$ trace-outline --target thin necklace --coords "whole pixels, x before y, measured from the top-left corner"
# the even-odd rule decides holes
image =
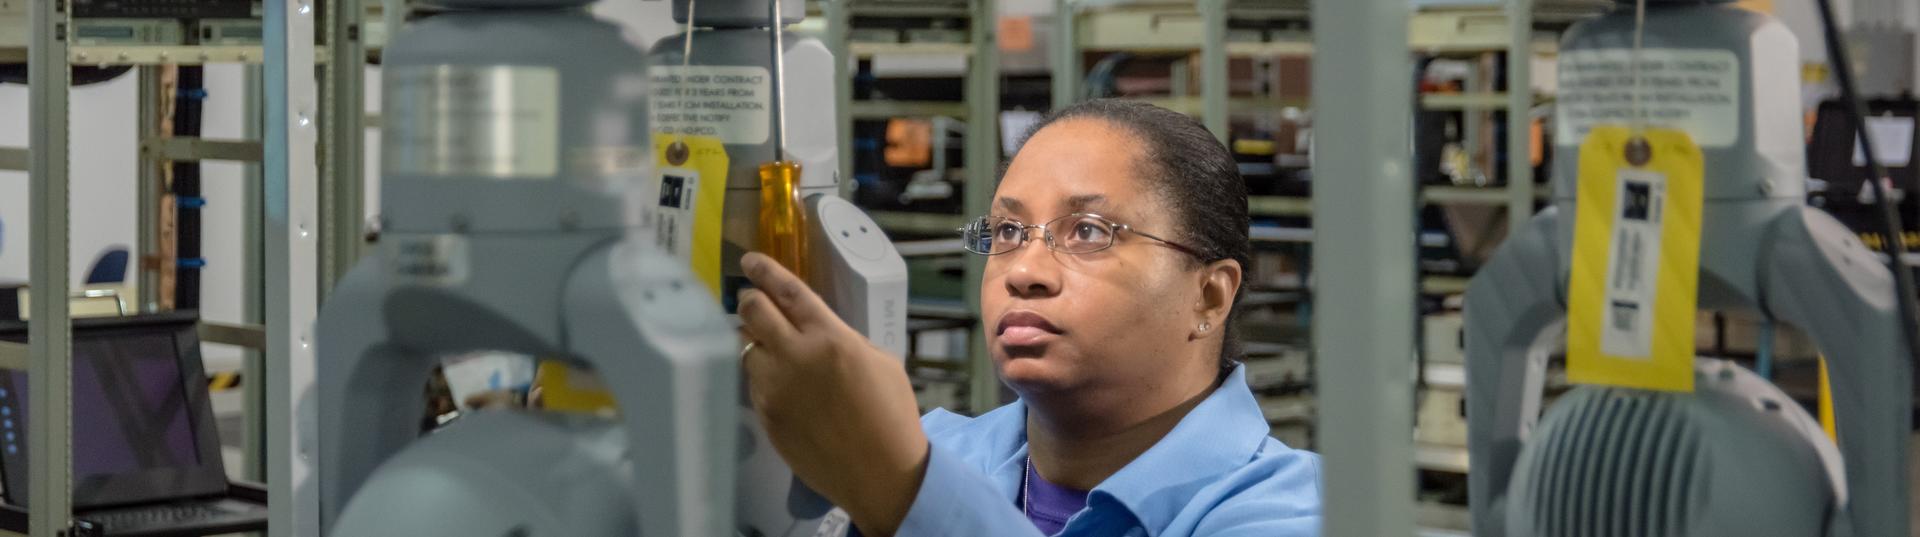
[[[1031,456],[1027,455],[1025,462],[1022,479],[1022,497],[1021,506],[1024,514],[1027,518],[1031,518],[1030,505],[1030,479],[1033,472]]]

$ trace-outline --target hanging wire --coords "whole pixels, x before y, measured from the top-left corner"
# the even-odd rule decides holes
[[[693,48],[694,34],[696,28],[695,23],[695,11],[697,0],[687,0],[687,11],[684,35],[685,34],[683,47],[682,70],[681,76],[685,76],[690,67],[690,59]]]
[[[1904,337],[1910,360],[1920,365],[1920,314],[1920,303],[1916,303],[1917,290],[1913,270],[1904,263],[1906,251],[1901,219],[1890,201],[1892,186],[1889,175],[1882,164],[1866,125],[1867,109],[1855,86],[1848,50],[1835,18],[1831,0],[1817,0],[1830,67],[1841,92],[1840,98],[1848,118],[1853,124],[1857,143],[1870,172],[1864,187],[1871,189],[1881,222],[1881,230],[1888,239],[1886,248],[1895,285],[1897,305],[1901,316],[1900,331]]]
[[[1631,115],[1630,128],[1633,135],[1637,137],[1643,134],[1646,127],[1645,114],[1642,104],[1642,95],[1644,84],[1641,78],[1641,67],[1646,11],[1646,0],[1636,0],[1634,26],[1629,63],[1631,85],[1629,90],[1631,98]]]

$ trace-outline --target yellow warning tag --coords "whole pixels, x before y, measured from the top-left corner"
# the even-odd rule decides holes
[[[1693,391],[1694,336],[1701,229],[1703,157],[1688,133],[1667,129],[1650,129],[1640,135],[1646,151],[1629,159],[1628,153],[1636,138],[1623,126],[1605,125],[1593,127],[1580,148],[1576,222],[1569,288],[1567,351],[1570,382],[1672,391]]]
[[[725,189],[729,164],[723,141],[716,137],[700,136],[658,135],[655,139],[656,161],[659,165],[659,174],[645,197],[646,217],[653,229],[655,244],[667,252],[688,259],[695,276],[706,285],[718,300],[721,292],[721,246]]]

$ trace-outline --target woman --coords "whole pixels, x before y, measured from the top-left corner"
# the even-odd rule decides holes
[[[965,229],[968,250],[988,256],[980,300],[988,347],[999,377],[1020,400],[972,419],[939,410],[917,419],[915,398],[900,363],[841,322],[803,283],[765,256],[750,253],[742,263],[757,289],[741,293],[739,309],[750,344],[742,354],[751,396],[775,447],[804,481],[848,512],[856,527],[868,536],[1298,536],[1318,534],[1320,504],[1318,458],[1270,439],[1268,425],[1246,384],[1231,323],[1249,253],[1246,191],[1230,153],[1192,118],[1142,103],[1093,100],[1061,110],[1038,125],[1003,174],[990,213]]]

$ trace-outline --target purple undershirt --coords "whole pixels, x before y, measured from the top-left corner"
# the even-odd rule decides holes
[[[1056,535],[1062,530],[1067,520],[1086,506],[1090,492],[1068,488],[1051,483],[1039,476],[1029,462],[1026,475],[1027,489],[1022,495],[1031,494],[1031,498],[1016,498],[1016,508],[1025,502],[1028,517],[1044,535]]]

